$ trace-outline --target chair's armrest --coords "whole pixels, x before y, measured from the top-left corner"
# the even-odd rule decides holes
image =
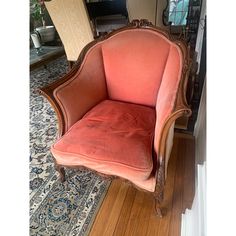
[[[171,151],[166,149],[171,149],[172,147],[174,132],[174,125],[176,120],[181,117],[184,116],[188,117],[191,116],[192,112],[187,103],[186,96],[186,91],[188,78],[191,62],[189,56],[188,59],[184,65],[181,78],[176,95],[175,101],[171,109],[172,99],[172,94],[167,95],[156,108],[156,123],[154,141],[154,149],[157,156],[157,178],[156,193],[162,193],[163,188],[166,177],[166,175],[169,158],[167,155],[169,155]]]
[[[163,113],[161,123],[159,128],[156,124],[155,136],[156,140],[154,140],[154,147],[157,154],[160,162],[162,161],[165,162],[165,169],[167,169],[168,161],[167,159],[167,162],[165,158],[166,152],[167,140],[170,132],[170,128],[173,127],[174,124],[177,119],[183,116],[187,117],[191,116],[192,112],[188,105],[186,97],[186,95],[188,79],[192,63],[192,60],[190,59],[189,48],[188,49],[185,53],[186,53],[186,60],[183,67],[182,71],[182,75],[177,92],[175,101],[174,106],[171,111],[167,112],[167,114]]]
[[[40,92],[47,98],[54,108],[56,112],[58,117],[59,127],[59,135],[62,135],[89,110],[94,106],[103,100],[107,98],[107,94],[105,77],[103,64],[100,47],[95,47],[86,54],[82,62],[83,63],[77,63],[70,72],[60,79],[49,85],[41,89],[40,88]]]

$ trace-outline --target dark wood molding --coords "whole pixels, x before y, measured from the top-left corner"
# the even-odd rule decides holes
[[[183,56],[183,65],[181,79],[179,85],[175,104],[173,110],[169,116],[166,120],[162,129],[159,142],[159,149],[157,154],[158,158],[157,168],[156,172],[157,172],[156,188],[153,194],[156,202],[156,211],[159,216],[163,216],[160,208],[164,196],[165,174],[165,170],[166,162],[165,158],[166,152],[166,145],[167,139],[171,125],[175,122],[178,117],[184,116],[189,117],[191,114],[191,110],[187,104],[186,93],[188,79],[190,71],[191,63],[189,48],[185,42],[180,39],[176,39],[174,36],[170,35],[168,31],[162,29],[155,26],[147,20],[143,19],[141,20],[134,20],[125,27],[121,28],[110,33],[101,38],[96,39],[90,43],[82,50],[78,59],[73,66],[69,73],[64,76],[60,79],[49,85],[39,90],[39,92],[47,98],[54,108],[56,112],[58,117],[59,129],[59,136],[61,136],[66,132],[65,123],[65,118],[61,109],[58,102],[54,96],[53,92],[56,88],[72,78],[76,73],[79,69],[89,49],[98,43],[103,41],[111,37],[116,34],[127,30],[136,29],[146,29],[160,33],[172,42],[176,44],[180,50]],[[55,161],[56,167],[59,172],[61,176],[62,180],[65,176],[63,169],[64,166],[61,166]],[[76,166],[65,166],[69,168],[76,168]]]

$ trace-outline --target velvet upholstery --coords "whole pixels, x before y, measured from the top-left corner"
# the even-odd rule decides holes
[[[155,106],[157,96],[161,82],[169,52],[170,44],[164,37],[157,33],[143,31],[138,29],[136,30],[122,32],[110,38],[102,45],[102,49],[108,92],[110,98],[113,99],[135,103],[151,106]]]
[[[73,166],[85,166],[102,173],[116,175],[128,179],[137,185],[150,191],[154,191],[153,179],[151,175],[153,168],[152,149],[155,121],[155,109],[140,105],[109,100],[105,100],[93,108],[79,121],[73,125],[65,135],[53,145],[51,150],[54,156],[57,160],[58,164],[65,164]]]
[[[163,74],[162,82],[159,91],[156,102],[156,125],[155,130],[154,147],[156,152],[158,153],[159,147],[159,143],[161,135],[161,132],[169,115],[170,115],[173,110],[175,106],[178,88],[179,88],[179,83],[181,78],[182,66],[183,62],[182,61],[182,54],[180,50],[176,45],[172,44],[170,50],[168,58],[166,63],[165,70]]]
[[[58,102],[63,113],[65,118],[66,131],[90,109],[101,101],[107,98],[107,93],[105,77],[102,57],[101,50],[101,46],[98,44],[90,49],[86,55],[84,60],[80,68],[76,74],[68,81],[54,90],[54,95]]]

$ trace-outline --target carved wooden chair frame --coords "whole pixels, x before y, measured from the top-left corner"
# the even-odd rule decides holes
[[[91,42],[82,50],[78,59],[71,70],[64,76],[58,80],[47,86],[38,91],[47,98],[55,110],[58,118],[59,130],[59,136],[62,136],[66,131],[65,118],[61,109],[56,99],[53,94],[53,91],[59,86],[67,81],[73,77],[80,67],[86,54],[91,47],[100,42],[109,38],[115,34],[126,30],[139,28],[143,28],[155,31],[163,35],[171,41],[178,45],[183,55],[183,64],[181,80],[178,88],[178,92],[176,100],[173,111],[166,120],[161,133],[159,144],[159,153],[155,153],[158,155],[158,159],[156,183],[155,192],[154,190],[153,194],[155,201],[155,206],[156,212],[158,216],[162,217],[162,211],[161,211],[164,195],[164,188],[166,176],[165,171],[166,162],[165,158],[166,152],[166,143],[170,128],[175,121],[177,119],[182,116],[187,116],[188,118],[191,114],[191,110],[188,106],[186,99],[186,91],[188,78],[190,70],[190,66],[191,62],[189,53],[189,49],[186,44],[186,43],[178,39],[173,38],[168,32],[162,29],[152,25],[153,24],[144,19],[140,20],[134,20],[126,26],[114,31],[107,35],[101,38],[95,40]],[[73,168],[78,168],[82,166],[62,166],[58,164],[55,158],[54,158],[56,170],[60,173],[60,177],[63,182],[65,179],[65,174],[64,167]],[[141,190],[137,186],[133,185],[138,189]],[[98,174],[103,176],[103,174],[99,173]]]

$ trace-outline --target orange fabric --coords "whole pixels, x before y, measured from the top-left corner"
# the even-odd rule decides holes
[[[169,52],[170,42],[165,37],[155,31],[135,29],[137,30],[129,30],[119,33],[105,41],[102,45],[102,51],[109,98],[117,100],[151,106],[155,106],[158,93]]]
[[[170,51],[163,76],[156,103],[156,125],[155,129],[154,148],[156,152],[157,153],[158,153],[159,147],[159,143],[161,132],[167,118],[171,113],[174,107],[176,99],[179,84],[180,78],[181,80],[182,64],[182,54],[180,50],[177,46],[172,43],[170,50]]]
[[[65,83],[60,86],[54,91],[54,95],[58,102],[64,114],[66,125],[66,131],[90,109],[101,101],[107,98],[107,94],[105,77],[100,43],[91,48],[88,52],[80,68],[74,77]]]
[[[51,150],[58,164],[67,165],[82,165],[102,173],[120,176],[127,179],[141,187],[154,192],[155,184],[154,176],[150,175],[153,169],[152,150],[152,146],[155,122],[155,109],[148,107],[139,105],[108,100],[105,100],[97,105],[92,109],[79,121],[73,125],[67,133],[53,145]]]

